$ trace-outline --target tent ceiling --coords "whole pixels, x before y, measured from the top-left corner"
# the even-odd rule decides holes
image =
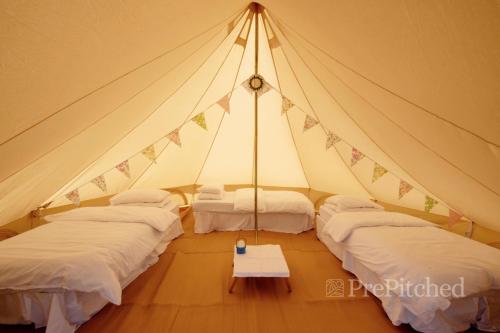
[[[51,198],[64,204],[66,192],[79,187],[82,198],[103,195],[99,188],[88,182],[104,173],[109,193],[133,186],[175,186],[208,181],[247,183],[251,181],[252,139],[252,100],[241,84],[253,71],[253,33],[245,1],[217,0],[213,2],[117,1],[40,4],[29,2],[8,2],[0,4],[0,84],[1,92],[0,107],[0,224],[10,221]],[[436,1],[432,2],[339,0],[314,4],[300,0],[262,0],[266,10],[260,29],[260,72],[272,88],[260,100],[260,140],[262,184],[312,187],[321,190],[362,195],[421,209],[426,195],[440,201],[432,211],[445,214],[449,207],[484,225],[500,231],[500,93],[500,7],[495,1]],[[375,162],[387,169],[389,174],[372,183],[372,172]],[[400,199],[397,192],[401,178],[416,188]],[[157,164],[148,160],[140,151],[154,142]],[[327,150],[324,143],[330,130],[343,139]],[[164,136],[180,127],[181,148]],[[115,169],[117,163],[129,161],[130,179]],[[352,147],[367,156],[351,167]],[[216,103],[230,92],[230,114]],[[282,95],[296,105],[281,116]],[[203,112],[207,129],[190,120]],[[308,130],[303,127],[308,116],[320,122]],[[267,40],[275,37],[280,44],[269,46]]]

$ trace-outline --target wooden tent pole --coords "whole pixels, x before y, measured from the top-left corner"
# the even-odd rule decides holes
[[[254,201],[255,199],[254,208],[254,217],[255,239],[255,244],[259,243],[258,242],[258,92],[256,89],[254,92]],[[258,25],[259,27],[258,17],[260,9],[260,5],[258,3],[254,3],[255,31],[255,55],[254,62],[255,66],[254,70],[254,74],[258,76],[258,64],[259,58],[258,56],[259,50]]]

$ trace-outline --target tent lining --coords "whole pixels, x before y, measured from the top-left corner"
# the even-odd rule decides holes
[[[274,18],[276,17],[277,22],[296,35],[301,39],[322,53],[326,56],[346,69],[367,81],[390,94],[422,111],[467,133],[488,144],[495,146],[496,148],[500,148],[500,144],[490,140],[454,122],[443,117],[399,94],[363,74],[331,55],[322,48],[308,40],[301,34],[291,27],[283,20],[277,16],[269,14]]]
[[[280,79],[278,73],[274,56],[274,52],[269,42],[269,34],[268,27],[265,23],[265,14],[263,11],[262,16],[263,25],[266,37],[267,44],[269,48],[272,62],[273,66],[276,76],[278,87],[278,91],[283,99],[281,88]],[[305,171],[302,159],[298,151],[299,151],[296,144],[296,140],[291,127],[289,118],[286,112],[286,117],[288,126],[294,147],[304,175],[306,181],[310,190],[311,186],[307,173]]]
[[[495,194],[500,196],[500,193],[497,192],[472,175],[465,171],[430,147],[415,136],[407,130],[398,124],[388,116],[379,108],[369,101],[348,84],[336,74],[332,71],[322,62],[313,54],[307,50],[316,60],[320,64],[326,69],[328,73],[349,89],[357,96],[365,102],[374,110],[386,119],[397,127],[403,132],[412,138],[424,147],[435,155],[449,164],[453,167],[467,176],[471,178],[478,183]],[[304,60],[293,44],[287,39],[290,45],[294,50],[296,54],[300,57],[302,61],[308,68],[311,73],[314,73]],[[343,110],[346,110],[330,93],[325,87],[322,81],[314,74],[313,74],[317,80],[332,97]],[[356,123],[361,130],[363,128],[357,123]],[[347,111],[344,112],[348,113]]]
[[[296,73],[292,66],[290,61],[286,52],[282,49],[284,55],[289,68],[294,76],[295,80],[298,84],[302,93],[306,100],[314,115],[318,121],[326,136],[327,132],[324,126],[320,120],[315,110],[310,101],[308,96],[305,91],[305,90],[300,82]],[[352,171],[352,174],[358,183],[371,197],[374,197],[372,192],[366,187],[364,183],[360,181],[359,177]],[[334,144],[334,147],[347,169],[351,169],[347,164],[342,155]],[[270,29],[272,29],[271,22],[268,16],[266,16],[268,21],[270,25]],[[273,29],[273,33],[276,37],[276,35]],[[282,92],[279,93],[283,96]],[[279,31],[283,34],[281,30]],[[288,114],[287,117],[288,120]],[[291,127],[290,130],[291,132]]]
[[[104,114],[84,128],[83,128],[60,143],[51,148],[42,155],[37,157],[18,170],[4,177],[0,182],[1,182],[17,174],[26,168],[31,164],[36,162],[71,140],[76,137],[118,110],[161,80],[179,65],[185,62],[205,46],[216,38],[225,28],[224,26],[223,28],[219,30],[191,53],[170,69],[162,74],[125,100],[116,107]],[[146,63],[144,63],[133,70],[123,75],[118,79],[108,83],[110,84],[115,83],[120,79],[125,77],[135,71],[142,68],[167,54],[163,54]],[[65,109],[66,109],[87,97],[91,96],[94,93],[106,87],[104,85],[90,93],[66,106]],[[214,49],[210,54],[207,59],[218,49],[225,39],[223,39]],[[182,84],[179,86],[181,87],[204,65],[202,64],[188,79]],[[168,100],[168,99],[179,90],[177,88],[162,104]],[[0,146],[15,138],[12,137],[0,145]],[[118,142],[130,133],[130,131],[117,141]],[[64,110],[62,109],[57,111],[53,115]],[[44,120],[44,121],[53,116],[51,115]],[[107,154],[106,150],[101,156]],[[182,46],[187,45],[188,44],[184,42]],[[149,118],[147,116],[143,122]],[[23,133],[19,133],[17,136],[21,135]],[[99,157],[95,162],[99,161]],[[113,145],[110,149],[114,147]]]
[[[143,124],[146,121],[163,105],[185,85],[206,63],[212,56],[219,47],[227,40],[228,34],[214,49],[206,59],[198,66],[196,70],[192,73],[175,90],[155,108],[154,108],[152,112],[135,126],[132,128],[125,134],[114,144],[102,153],[92,164],[96,163],[120,142],[137,128]],[[81,178],[78,177],[56,192],[61,194],[58,197],[62,196],[67,189],[72,187],[70,186]],[[233,44],[226,55],[214,77],[215,78],[220,69],[225,62],[235,44]],[[189,119],[189,115],[184,121],[179,127],[182,127]],[[190,115],[193,113],[202,98],[200,98]],[[152,144],[159,142],[163,137],[162,137],[153,142]],[[239,34],[243,31],[245,24],[243,24]],[[133,156],[140,154],[140,151],[132,155]],[[251,14],[250,11],[247,16],[246,21]],[[108,171],[113,169],[115,167],[111,167]],[[213,80],[213,78],[209,86],[209,88]],[[214,102],[211,106],[216,104]],[[53,198],[54,194],[50,197]],[[206,92],[202,95],[203,97]]]
[[[392,158],[385,150],[380,147],[376,141],[372,139],[358,123],[357,121],[353,119],[349,113],[335,97],[331,93],[326,87],[316,74],[305,61],[292,44],[288,38],[280,28],[280,27],[270,20],[269,20],[272,24],[277,26],[280,32],[290,46],[300,59],[302,63],[306,66],[309,71],[328,94],[344,112],[373,143],[390,159],[403,170],[407,173],[413,178],[416,178],[411,174],[404,168],[403,168],[395,161]],[[474,176],[471,176],[464,172],[453,164],[445,159],[441,156],[433,151],[433,150],[422,144],[425,147],[429,149],[433,152],[439,157],[453,166],[466,175],[470,176],[470,178],[475,180]],[[443,200],[439,197],[440,202],[449,208],[451,208],[456,211],[457,210],[453,208]],[[477,182],[485,187],[485,188],[498,195],[495,191],[486,186],[480,182]],[[430,194],[435,198],[438,198],[438,197],[424,187],[425,191]],[[286,56],[286,53],[283,49],[283,52],[288,60],[288,56]],[[316,117],[319,122],[319,119],[316,115]],[[408,132],[407,134],[411,136]],[[353,172],[354,176],[356,174]],[[417,142],[421,142],[417,140]]]
[[[189,44],[190,42],[223,24],[227,24],[226,22],[235,20],[231,17],[238,17],[238,15],[242,15],[245,11],[241,9],[227,17],[198,34],[181,43],[173,48],[168,50],[157,56],[149,60],[111,80],[89,92],[69,103],[28,127],[24,129],[7,139],[0,143],[0,147],[1,146],[11,141],[20,135],[26,132],[42,123],[75,104],[99,91],[120,80],[135,72],[140,69],[148,65],[178,49],[183,46]],[[245,6],[246,9],[249,6]]]

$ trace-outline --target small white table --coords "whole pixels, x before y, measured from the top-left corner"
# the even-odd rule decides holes
[[[282,278],[285,282],[288,291],[291,292],[291,286],[289,281],[290,273],[285,258],[281,249],[280,245],[247,245],[245,254],[236,254],[236,248],[234,249],[233,270],[233,278],[229,289],[229,293],[232,293],[234,286],[239,278],[260,277],[269,277]]]

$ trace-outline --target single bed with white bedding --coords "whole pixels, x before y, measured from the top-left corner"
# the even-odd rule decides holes
[[[221,200],[201,200],[197,197],[193,204],[193,208],[195,220],[195,233],[207,233],[213,231],[226,231],[249,230],[254,229],[254,188],[238,189],[234,192],[223,192]],[[314,207],[310,200],[303,194],[292,191],[264,191],[260,189],[257,195],[258,201],[258,215],[259,229],[278,232],[297,233],[312,229],[312,220],[314,216]]]
[[[355,274],[365,287],[381,300],[384,310],[394,324],[409,323],[414,329],[425,332],[454,332],[467,330],[472,323],[482,330],[494,330],[492,323],[498,321],[499,313],[489,313],[488,299],[500,297],[500,250],[446,231],[431,223],[405,214],[379,211],[355,212],[336,212],[326,206],[316,218],[317,237],[343,262],[343,268]],[[454,286],[456,293],[435,293],[431,286],[429,295],[416,294],[416,287],[428,284]],[[374,290],[376,285],[381,286],[381,290]],[[403,288],[406,283],[414,287]]]
[[[182,225],[178,215],[172,213],[175,207],[122,206],[90,207],[82,208],[46,217],[51,222],[12,238],[0,242],[0,322],[8,324],[29,323],[33,322],[36,327],[47,326],[47,332],[72,332],[108,303],[121,304],[121,291],[139,275],[156,262],[171,241],[183,233]]]

